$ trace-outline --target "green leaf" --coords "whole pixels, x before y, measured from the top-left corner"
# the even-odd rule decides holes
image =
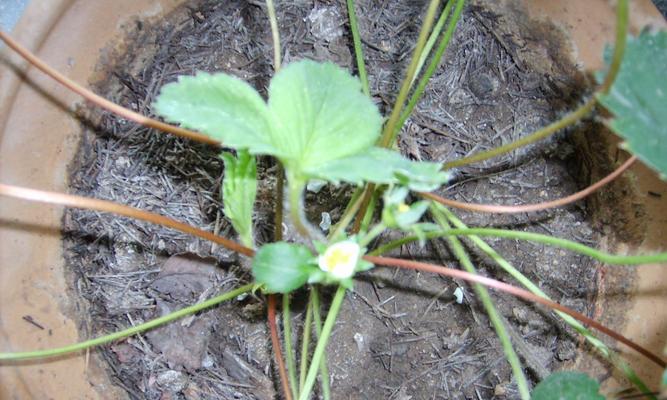
[[[627,141],[622,145],[636,155],[645,163],[660,173],[664,180],[667,175],[667,82],[666,76],[667,69],[667,32],[663,31],[656,34],[644,32],[637,38],[629,38],[620,71],[608,94],[599,96],[600,102],[616,116],[610,123],[611,129]],[[605,55],[606,62],[610,62],[611,54],[608,48]]]
[[[268,106],[250,85],[230,75],[200,73],[193,77],[180,77],[178,82],[165,85],[154,106],[156,111],[168,120],[202,132],[236,150],[246,149],[252,154],[267,154],[276,156],[286,167],[291,184],[298,186],[309,179],[316,178],[336,182],[344,181],[359,185],[365,182],[405,184],[414,190],[425,191],[433,190],[447,180],[448,175],[441,171],[439,164],[412,162],[391,151],[374,147],[382,128],[382,118],[373,101],[362,93],[360,81],[335,64],[302,60],[288,65],[279,71],[270,82]]]
[[[278,72],[271,81],[269,89],[269,107],[276,123],[273,133],[274,143],[283,155],[282,161],[297,172],[314,169],[330,161],[359,153],[374,145],[380,134],[382,118],[373,102],[361,92],[361,82],[345,70],[329,62],[319,63],[307,59],[289,64]]]
[[[362,153],[329,162],[320,166],[306,170],[308,176],[331,181],[335,183],[342,181],[359,185],[365,182],[372,182],[386,184],[401,184],[417,191],[432,191],[448,181],[450,174],[441,170],[441,164],[426,162],[413,162],[403,157],[397,152],[377,147],[372,147]]]
[[[265,245],[258,250],[253,259],[252,268],[252,273],[256,281],[264,286],[266,292],[271,293],[288,293],[304,285],[308,280],[311,275],[319,270],[313,263],[314,257],[308,248],[302,245],[292,244],[284,242],[278,242]]]
[[[252,230],[253,224],[252,220],[253,214],[253,208],[256,197],[257,187],[257,174],[255,158],[246,151],[238,151],[238,158],[230,153],[223,153],[219,156],[223,159],[225,166],[225,174],[221,189],[224,206],[224,213],[231,221],[234,228],[239,235],[243,244],[248,247],[254,247],[254,243]]]
[[[536,386],[531,396],[533,400],[604,400],[605,398],[599,392],[599,384],[594,380],[585,374],[577,372],[565,371],[563,372],[557,372],[550,375]]]
[[[180,76],[178,81],[164,86],[154,105],[155,110],[168,121],[179,123],[184,127],[197,130],[223,143],[226,147],[249,150],[253,154],[267,154],[278,155],[271,141],[271,118],[267,105],[254,88],[244,81],[227,74],[210,74],[201,72],[194,76]]]

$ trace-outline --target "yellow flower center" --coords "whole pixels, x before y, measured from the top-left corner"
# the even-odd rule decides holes
[[[329,273],[337,278],[342,279],[347,278],[352,276],[358,260],[360,252],[360,247],[356,242],[350,241],[343,241],[332,245],[320,256],[318,262],[320,269]]]
[[[349,264],[352,260],[352,255],[347,249],[339,248],[335,248],[325,254],[325,260],[324,262],[327,267],[328,272],[332,272],[338,266],[345,265]]]

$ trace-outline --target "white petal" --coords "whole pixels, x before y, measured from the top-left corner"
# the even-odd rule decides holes
[[[323,271],[327,272],[336,278],[341,279],[347,278],[353,275],[360,253],[360,247],[356,242],[350,241],[343,241],[332,245],[319,257],[318,262],[319,266]]]

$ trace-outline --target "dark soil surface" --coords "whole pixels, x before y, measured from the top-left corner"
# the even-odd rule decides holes
[[[347,296],[327,352],[334,399],[465,399],[518,398],[517,389],[499,343],[472,288],[463,283],[410,271],[376,269],[361,277]],[[422,101],[399,139],[400,150],[411,159],[447,161],[510,141],[547,124],[581,99],[573,70],[543,31],[521,37],[505,33],[513,27],[486,9],[470,5],[465,12],[449,48]],[[81,300],[81,329],[84,336],[95,336],[137,324],[210,297],[251,279],[246,261],[220,247],[165,228],[92,212],[69,210],[66,216],[66,254],[75,293]],[[111,376],[134,399],[268,399],[280,397],[266,322],[265,299],[260,295],[242,297],[209,311],[99,350]],[[161,21],[136,21],[121,52],[106,55],[100,69],[105,78],[94,85],[101,95],[139,112],[151,115],[151,103],[164,84],[197,71],[226,72],[247,80],[264,94],[272,72],[272,48],[269,24],[261,1],[212,1],[191,1]],[[215,149],[159,134],[99,111],[86,111],[88,121],[79,156],[72,167],[71,186],[73,193],[115,201],[168,216],[232,238],[234,234],[222,211],[219,192],[223,169]],[[554,199],[577,190],[573,145],[564,140],[554,139],[485,163],[458,170],[454,182],[440,193],[450,198],[477,203],[522,204]],[[373,98],[387,115],[410,58],[426,4],[421,1],[362,1],[357,6]],[[302,58],[332,61],[355,71],[351,40],[344,1],[303,1],[277,3],[285,63]],[[583,257],[540,245],[508,240],[488,240],[502,255],[556,300],[590,315],[595,294],[595,266]],[[576,357],[577,345],[573,335],[548,312],[505,295],[492,294],[508,323],[514,343],[533,383]],[[550,234],[592,244],[596,237],[582,204],[546,212],[506,216],[460,213],[468,225],[509,228]],[[261,186],[256,217],[258,242],[271,239],[275,165],[268,159],[260,159]],[[319,196],[309,195],[308,217],[317,226],[324,211],[339,218],[349,193],[347,188],[325,187]],[[444,239],[424,246],[406,245],[393,255],[457,266]],[[510,278],[468,243],[480,273],[511,282]],[[293,314],[296,327],[301,323],[306,293],[294,294]],[[464,302],[458,305],[453,292],[459,287],[464,291]],[[533,64],[527,54],[540,54]],[[531,29],[524,19],[521,30]]]

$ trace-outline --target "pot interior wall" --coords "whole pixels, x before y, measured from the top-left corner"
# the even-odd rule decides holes
[[[78,340],[77,324],[86,322],[72,318],[76,302],[70,299],[63,268],[60,232],[62,209],[0,198],[0,350],[13,351],[61,346]],[[57,191],[66,191],[67,167],[75,152],[80,130],[78,121],[67,114],[67,110],[73,110],[80,100],[19,60],[4,48],[3,53],[17,69],[2,65],[3,71],[0,75],[0,182]],[[57,69],[79,82],[87,82],[95,77],[94,66],[108,54],[99,52],[121,36],[127,24],[133,24],[136,18],[156,17],[170,10],[178,1],[132,1],[98,2],[61,0],[52,2],[32,2],[12,35]],[[94,358],[91,363],[85,356],[73,356],[46,362],[32,362],[0,367],[0,398],[93,398],[100,397],[118,398],[104,373],[98,370]],[[604,269],[608,277],[603,283],[609,296],[599,300],[599,316],[616,328],[623,327],[624,333],[657,352],[662,351],[667,333],[667,309],[659,306],[667,294],[667,282],[657,266],[641,266],[630,284],[634,297],[620,300],[613,296],[617,287],[628,276],[612,268]],[[667,186],[642,166],[636,165],[632,172],[636,178],[633,189],[627,192],[632,206],[624,211],[627,224],[613,225],[634,232],[629,236],[609,229],[604,245],[611,251],[648,252],[667,248],[667,220],[663,215],[667,205]],[[599,68],[602,44],[613,37],[613,10],[606,0],[590,1],[582,12],[586,17],[575,17],[583,2],[576,1],[560,2],[562,8],[555,7],[553,1],[523,0],[532,17],[548,15],[550,20],[560,25],[574,41],[577,57],[585,68]],[[634,1],[633,31],[648,21],[661,21],[648,1]],[[660,372],[631,353],[631,360],[641,376],[649,376],[649,383],[657,383]],[[595,359],[583,357],[575,368],[603,371]],[[592,201],[597,208],[616,207],[604,201],[612,197],[604,193]],[[605,139],[605,160],[613,159],[616,144]],[[639,208],[644,215],[658,217],[641,219],[631,213]]]
[[[0,331],[0,348],[2,352],[41,349],[61,346],[79,341],[77,326],[80,321],[70,318],[75,311],[69,297],[63,266],[60,227],[62,208],[0,198]],[[56,191],[67,191],[67,167],[78,145],[80,125],[71,115],[81,100],[24,62],[3,45],[1,53],[0,96],[0,182]],[[97,2],[69,0],[32,1],[11,34],[17,40],[59,71],[78,82],[85,83],[94,76],[97,63],[110,51],[109,44],[122,45],[119,41],[124,31],[138,19],[155,18],[177,5],[179,1],[128,0]],[[0,398],[97,398],[100,392],[111,398],[123,398],[96,368],[96,364],[83,354],[41,362],[26,362],[0,366]]]
[[[664,212],[667,208],[667,184],[657,174],[640,163],[636,164],[620,179],[597,193],[588,200],[588,206],[593,209],[596,221],[604,233],[599,246],[613,252],[633,254],[658,252],[667,250],[667,217]],[[594,317],[658,354],[662,354],[667,340],[667,308],[663,307],[667,293],[667,276],[664,272],[665,266],[649,264],[631,268],[621,266],[601,267],[598,285],[599,291]],[[601,55],[606,44],[613,43],[615,32],[615,2],[604,0],[553,2],[548,0],[522,0],[522,4],[532,17],[544,20],[561,28],[570,38],[575,58],[584,71],[595,71],[603,67]],[[586,171],[588,179],[592,182],[601,178],[611,170],[611,164],[619,158],[618,138],[605,129],[593,132],[585,132],[575,139],[582,150],[582,171]],[[637,36],[643,28],[667,29],[667,22],[650,0],[630,1],[630,33]],[[636,371],[651,387],[658,387],[663,372],[647,359],[627,349],[619,349]],[[609,390],[622,386],[617,379],[608,379],[608,370],[598,359],[590,355],[579,357],[573,369],[588,371],[594,376],[604,377],[604,389]]]

